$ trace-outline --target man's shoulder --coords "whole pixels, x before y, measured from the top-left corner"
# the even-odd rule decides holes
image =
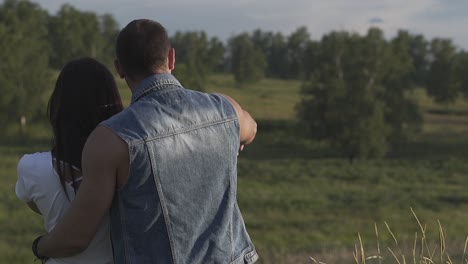
[[[233,101],[229,96],[219,93],[211,93],[210,96],[219,104],[221,109],[223,109],[226,115],[236,117],[237,119],[237,116],[235,106],[232,102]]]
[[[116,133],[111,129],[103,125],[99,125],[89,136],[84,149],[83,154],[99,157],[101,159],[105,159],[115,157],[126,153],[128,150],[126,142]]]
[[[107,145],[111,146],[115,143],[118,142],[122,142],[122,140],[118,134],[111,128],[102,124],[101,124],[96,127],[96,128],[91,134],[88,139],[88,141],[94,141],[100,145]]]

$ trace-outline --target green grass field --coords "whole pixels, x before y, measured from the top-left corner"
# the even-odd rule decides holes
[[[235,88],[233,78],[228,75],[214,75],[209,77],[206,91],[224,93],[233,97],[259,121],[258,133],[255,142],[240,155],[239,166],[239,202],[251,236],[261,256],[261,263],[312,263],[308,256],[318,256],[327,263],[339,263],[339,257],[345,258],[342,263],[353,263],[352,253],[359,232],[366,247],[375,248],[374,222],[383,231],[385,221],[390,225],[402,246],[410,246],[419,227],[409,208],[414,209],[422,222],[427,223],[427,235],[437,241],[438,237],[437,219],[446,228],[448,243],[453,254],[461,253],[468,230],[468,165],[468,103],[462,100],[451,106],[440,106],[433,103],[420,89],[413,94],[425,111],[423,132],[406,145],[398,146],[391,152],[388,159],[350,162],[337,157],[336,152],[325,144],[304,139],[294,114],[294,108],[300,97],[300,82],[267,79],[258,84],[245,87],[241,89]],[[40,217],[31,212],[13,195],[16,176],[16,163],[22,154],[48,149],[48,132],[43,126],[29,127],[26,136],[20,137],[16,135],[4,138],[0,143],[0,263],[31,263],[30,243],[42,230]],[[124,100],[128,106],[130,93],[123,83],[119,82]],[[380,239],[385,243],[393,240],[389,234],[382,232]]]

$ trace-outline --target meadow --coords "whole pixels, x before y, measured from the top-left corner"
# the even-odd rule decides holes
[[[360,232],[365,248],[375,249],[374,223],[381,230],[385,230],[387,222],[403,248],[410,247],[419,226],[411,212],[412,207],[422,222],[427,225],[427,236],[438,240],[438,219],[446,231],[448,249],[455,256],[462,253],[465,239],[468,234],[468,165],[468,102],[461,100],[447,107],[435,104],[425,94],[423,90],[417,90],[412,94],[424,110],[424,123],[422,131],[405,144],[394,148],[386,159],[356,161],[351,164],[328,145],[307,139],[301,126],[295,118],[294,107],[300,99],[301,82],[266,79],[258,84],[237,88],[231,75],[211,75],[208,80],[206,91],[229,94],[258,120],[258,132],[256,140],[242,152],[239,158],[239,185],[238,199],[250,234],[261,256],[261,263],[312,263],[309,255],[328,263],[354,263],[352,254]],[[48,129],[42,125],[33,125],[20,137],[15,127],[6,128],[6,135],[0,141],[0,263],[31,263],[30,243],[42,230],[40,217],[32,212],[15,197],[14,190],[16,175],[16,163],[22,154],[47,150],[50,142]],[[128,106],[130,93],[123,82],[119,82],[123,99]],[[380,238],[383,243],[392,243],[393,239],[390,234],[381,231]]]

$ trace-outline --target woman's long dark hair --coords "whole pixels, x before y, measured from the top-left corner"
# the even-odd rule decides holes
[[[76,170],[81,171],[81,156],[84,145],[89,135],[97,126],[101,122],[109,118],[123,109],[121,100],[114,77],[111,73],[104,65],[93,59],[89,58],[83,58],[69,62],[62,70],[56,82],[55,88],[49,100],[47,112],[48,117],[53,129],[53,144],[51,152],[54,161],[53,163],[60,178],[61,183],[68,198],[68,193],[65,186],[65,175],[68,170],[70,172],[72,184],[76,194],[77,187],[76,176]]]

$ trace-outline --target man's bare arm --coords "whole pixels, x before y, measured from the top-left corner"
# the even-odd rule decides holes
[[[243,146],[249,144],[254,140],[257,130],[257,124],[255,121],[248,112],[241,108],[241,107],[235,100],[228,96],[224,95],[223,95],[231,104],[234,108],[238,117],[240,126],[240,143],[241,145],[240,150],[242,150]]]
[[[117,182],[117,175],[119,164],[128,158],[128,149],[125,143],[109,129],[105,127],[100,126],[92,132],[87,141],[84,148],[82,158],[82,167],[83,179],[76,196],[67,213],[51,233],[43,237],[38,244],[38,254],[42,256],[53,257],[65,257],[77,254],[85,250],[94,237],[103,219],[111,205]]]

